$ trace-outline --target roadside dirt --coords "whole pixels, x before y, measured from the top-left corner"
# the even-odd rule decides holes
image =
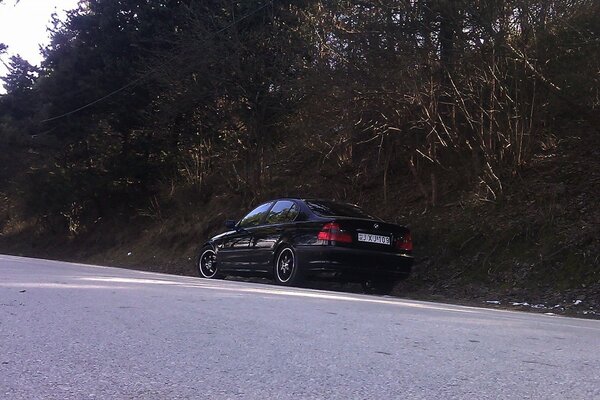
[[[549,146],[517,175],[505,180],[504,194],[496,199],[483,198],[473,191],[447,193],[444,203],[433,209],[427,208],[412,188],[415,183],[407,181],[390,193],[387,205],[376,195],[362,197],[360,203],[368,210],[376,210],[384,219],[408,225],[412,230],[415,249],[416,264],[411,278],[396,285],[394,295],[408,298],[592,318],[600,318],[600,151],[600,140],[592,133],[566,138]],[[221,231],[224,219],[238,218],[254,199],[244,199],[229,192],[210,196],[200,204],[184,203],[157,213],[142,216],[118,215],[111,220],[99,221],[77,236],[40,230],[39,221],[18,221],[5,201],[0,208],[0,252],[10,254],[83,262],[192,276],[196,275],[194,262],[198,249],[207,238]],[[306,189],[317,196],[345,190],[324,180],[320,186]],[[359,291],[357,286],[316,283],[315,288],[349,291]],[[263,197],[277,197],[285,194],[283,190],[274,189]],[[333,176],[335,182],[343,181]]]

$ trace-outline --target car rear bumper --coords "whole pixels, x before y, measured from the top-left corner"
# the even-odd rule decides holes
[[[298,260],[298,266],[305,276],[310,277],[337,279],[351,281],[359,281],[376,278],[401,280],[409,276],[413,263],[413,257],[409,255],[331,246],[300,246],[296,249]]]

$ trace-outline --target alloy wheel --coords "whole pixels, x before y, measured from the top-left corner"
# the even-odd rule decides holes
[[[276,268],[277,280],[282,283],[287,283],[292,277],[294,273],[295,263],[294,253],[291,248],[284,248],[279,254],[277,259]]]
[[[202,254],[199,260],[199,271],[202,277],[207,278],[213,278],[217,274],[216,255],[213,249],[206,249]]]

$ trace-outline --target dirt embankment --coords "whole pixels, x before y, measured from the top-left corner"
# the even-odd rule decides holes
[[[426,209],[409,182],[389,195],[394,201],[384,205],[379,197],[363,198],[362,205],[387,219],[406,224],[412,228],[417,262],[412,277],[395,288],[395,294],[406,297],[592,317],[600,317],[600,152],[599,139],[591,135],[568,137],[537,157],[517,175],[505,181],[503,196],[497,199],[483,199],[468,191],[447,195],[449,201],[434,209]],[[45,232],[36,225],[37,221],[17,221],[5,196],[0,209],[1,224],[0,251],[5,253],[70,260],[195,276],[194,261],[198,248],[208,236],[220,232],[224,219],[240,217],[250,201],[226,193],[209,195],[204,203],[182,204],[168,210],[153,210],[135,218],[128,215],[115,216],[111,221],[99,221],[76,237]],[[354,291],[359,289],[352,285],[328,285],[315,283],[315,287]],[[316,196],[323,196],[332,188],[324,181],[322,187],[314,186],[310,189]],[[286,193],[286,188],[278,188],[263,196],[275,197]]]

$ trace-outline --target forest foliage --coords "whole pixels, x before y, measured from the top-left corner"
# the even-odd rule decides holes
[[[62,229],[76,234],[100,218],[150,209],[155,217],[170,200],[185,195],[201,202],[215,193],[236,193],[251,202],[277,188],[279,194],[316,195],[311,182],[345,182],[348,191],[332,193],[331,197],[360,201],[362,191],[373,193],[388,203],[399,186],[407,183],[427,207],[437,207],[452,190],[470,190],[483,199],[494,200],[503,195],[505,181],[530,162],[533,155],[557,142],[566,125],[575,120],[599,127],[600,3],[594,0],[303,0],[299,1],[87,0],[61,20],[54,19],[41,66],[33,66],[16,55],[9,60],[9,73],[2,78],[7,94],[0,96],[0,145],[7,149],[27,149],[26,162],[18,162],[21,172],[5,177],[0,189],[20,213],[53,230]]]

